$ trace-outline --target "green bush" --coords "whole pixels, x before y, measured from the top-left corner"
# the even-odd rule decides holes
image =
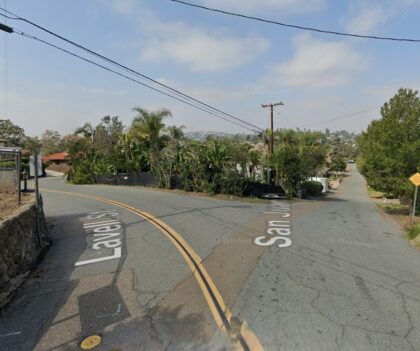
[[[227,169],[223,173],[221,184],[220,193],[230,195],[242,196],[245,188],[246,186],[246,180],[240,175],[235,171]]]
[[[89,159],[85,159],[87,160],[79,160],[76,167],[74,165],[67,174],[67,180],[74,184],[91,184],[95,183],[94,173],[93,171],[93,167]]]
[[[0,161],[0,168],[15,168],[16,166],[15,162],[13,161]]]
[[[320,182],[316,181],[306,181],[301,184],[301,188],[305,189],[307,194],[311,196],[318,196],[322,194],[323,186]]]
[[[412,240],[416,238],[420,233],[420,223],[416,223],[411,227],[407,229],[407,234],[410,240]]]

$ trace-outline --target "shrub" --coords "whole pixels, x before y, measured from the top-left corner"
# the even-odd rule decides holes
[[[323,185],[320,182],[316,181],[306,181],[301,184],[301,188],[305,189],[307,194],[311,196],[317,196],[321,195],[323,189]]]
[[[240,175],[235,171],[227,169],[228,170],[225,170],[222,177],[221,186],[220,192],[223,194],[242,196],[247,183],[241,175]]]
[[[16,166],[15,162],[13,161],[0,161],[0,168],[15,168]]]
[[[407,229],[407,234],[410,240],[414,240],[420,233],[420,223],[416,223],[411,227]]]

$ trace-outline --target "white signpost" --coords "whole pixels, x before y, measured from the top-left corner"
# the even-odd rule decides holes
[[[29,169],[30,176],[35,177],[35,168],[37,168],[37,176],[42,176],[42,163],[41,158],[38,153],[30,156]],[[35,159],[37,160],[37,164],[35,166]]]
[[[35,189],[36,211],[36,224],[37,232],[38,236],[39,246],[42,247],[42,241],[40,228],[39,217],[40,210],[39,205],[40,207],[39,200],[39,193],[38,176],[42,176],[43,172],[42,171],[42,163],[40,155],[37,153],[33,154],[35,155],[30,156],[29,169],[30,167],[30,176],[33,176],[35,181]]]

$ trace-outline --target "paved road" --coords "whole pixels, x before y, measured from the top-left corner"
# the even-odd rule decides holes
[[[229,201],[136,188],[101,186],[71,186],[57,177],[42,180],[45,211],[51,224],[52,245],[43,262],[0,319],[0,350],[78,350],[81,339],[92,334],[102,335],[102,343],[96,350],[333,350],[420,350],[420,252],[408,246],[398,227],[380,214],[367,197],[362,178],[352,166],[351,175],[345,179],[340,190],[324,199],[294,202],[276,201],[264,203]]]

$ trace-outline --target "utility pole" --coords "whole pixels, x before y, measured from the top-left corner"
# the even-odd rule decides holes
[[[274,134],[273,136],[274,128],[273,115],[274,107],[276,106],[285,105],[281,102],[277,102],[279,103],[261,104],[262,108],[266,108],[270,107],[270,117],[271,125],[270,123],[271,131],[270,144],[269,151],[270,157],[273,153],[274,149]]]

